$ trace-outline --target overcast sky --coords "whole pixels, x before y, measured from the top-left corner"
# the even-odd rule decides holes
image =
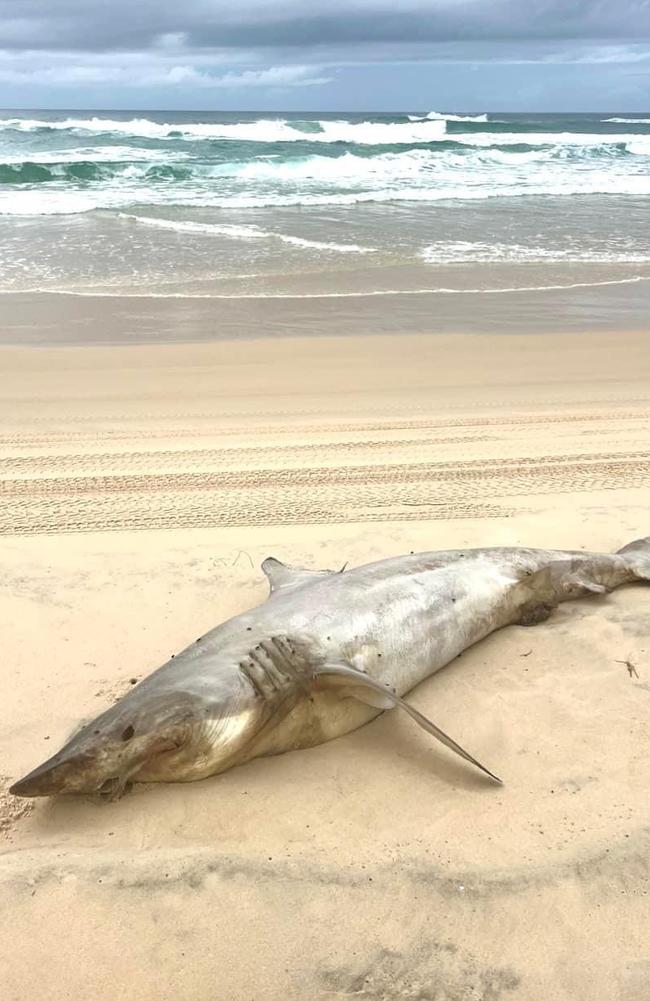
[[[0,0],[0,108],[32,108],[330,110],[545,110],[650,111],[650,0]]]

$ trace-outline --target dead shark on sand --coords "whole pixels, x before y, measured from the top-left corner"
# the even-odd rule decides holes
[[[257,757],[313,746],[358,728],[385,709],[401,707],[425,730],[498,783],[495,775],[402,698],[404,694],[489,633],[509,624],[533,625],[545,620],[558,603],[650,578],[650,537],[636,541],[613,555],[520,548],[485,548],[411,554],[337,572],[296,569],[269,557],[261,566],[270,582],[270,596],[262,605],[228,620],[192,644],[133,688],[122,700],[82,728],[59,752],[13,785],[10,791],[16,796],[33,797],[72,793],[96,793],[116,799],[130,782],[174,782],[200,780]]]

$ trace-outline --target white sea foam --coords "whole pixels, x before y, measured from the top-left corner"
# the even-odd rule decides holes
[[[131,213],[118,212],[117,217],[151,227],[170,231],[211,235],[222,235],[238,239],[250,240],[266,238],[269,234],[256,225],[238,225],[202,223],[189,220],[170,220],[147,216],[141,216]]]
[[[244,180],[252,180],[296,183],[301,182],[314,182],[320,186],[327,184],[338,184],[363,183],[380,177],[386,179],[393,177],[417,174],[430,159],[425,150],[412,150],[402,153],[388,153],[371,157],[358,156],[349,152],[337,157],[316,156],[281,162],[275,161],[266,162],[262,160],[237,165],[236,176]]]
[[[538,247],[513,244],[466,241],[440,241],[422,248],[419,255],[426,263],[437,265],[465,263],[548,263],[555,262],[596,263],[650,263],[650,253],[631,252],[622,248],[611,247],[607,249],[584,248]]]
[[[373,253],[375,249],[353,244],[343,244],[332,242],[317,241],[262,229],[256,225],[238,225],[203,223],[186,220],[171,220],[148,216],[140,216],[130,213],[118,213],[118,217],[152,227],[182,233],[194,233],[214,236],[219,235],[242,240],[255,240],[276,239],[284,243],[301,247],[343,253]]]
[[[650,156],[650,137],[642,139],[638,139],[634,141],[626,143],[626,147],[629,152],[636,155]]]
[[[440,113],[435,111],[431,111],[425,116],[429,120],[437,120],[461,122],[475,122],[479,123],[488,121],[488,115],[485,113],[473,116],[469,115],[460,115],[445,113]]]
[[[403,174],[385,178],[377,177],[373,184],[360,184],[356,191],[341,191],[337,185],[324,192],[294,185],[294,190],[279,191],[258,190],[250,194],[217,192],[207,185],[177,188],[169,185],[147,188],[125,184],[113,187],[89,186],[83,189],[63,190],[43,185],[44,191],[28,187],[16,190],[0,191],[0,215],[11,216],[65,215],[89,212],[96,209],[124,209],[134,205],[248,209],[299,206],[349,206],[366,203],[433,203],[443,201],[475,201],[499,197],[593,195],[595,194],[650,196],[650,174],[611,175],[605,170],[584,171],[576,174],[539,172],[535,175],[518,177],[505,168],[501,174],[482,177],[478,169],[473,175],[449,172],[447,176],[435,175],[419,179],[409,187],[405,186]]]
[[[318,133],[303,133],[299,138],[327,142],[343,142],[373,145],[396,145],[435,142],[445,138],[445,123],[424,121],[407,125],[403,123],[378,123],[372,122],[352,123],[341,121],[332,122],[324,121],[319,123],[322,131]]]
[[[181,151],[165,150],[163,154],[160,150],[116,145],[117,146],[77,147],[73,150],[27,151],[17,154],[0,154],[0,164],[6,165],[23,163],[56,164],[87,162],[97,163],[102,162],[154,162],[165,163],[171,161],[183,161],[189,159],[189,154]]]
[[[645,137],[637,134],[613,134],[558,132],[472,132],[468,133],[458,133],[448,137],[459,143],[469,145],[486,147],[515,144],[533,146],[588,146],[595,147],[616,144],[623,144]]]
[[[650,176],[625,177],[612,179],[604,172],[599,176],[545,181],[543,177],[524,186],[502,178],[499,184],[477,184],[473,187],[468,187],[466,182],[459,178],[456,184],[448,183],[439,187],[423,187],[406,190],[398,186],[353,192],[314,194],[307,193],[279,195],[236,196],[230,199],[204,198],[201,203],[212,207],[256,208],[300,205],[309,206],[346,206],[365,203],[402,202],[424,203],[431,202],[463,200],[467,201],[482,200],[498,197],[592,195],[597,194],[650,195]]]
[[[355,244],[341,244],[333,242],[316,241],[284,234],[273,233],[268,235],[273,235],[283,242],[291,245],[340,253],[358,253],[362,254],[375,253],[375,248],[371,248]]]
[[[499,295],[504,294],[570,290],[580,288],[588,288],[634,284],[650,280],[650,276],[636,275],[625,278],[555,284],[485,288],[456,288],[438,287],[415,289],[384,289],[348,292],[312,293],[241,293],[237,294],[219,293],[158,292],[84,291],[36,287],[18,290],[0,289],[0,295],[21,295],[37,293],[59,296],[70,296],[91,298],[152,299],[220,299],[231,300],[288,299],[292,300],[307,299],[329,299],[350,298],[355,299],[390,296],[455,295]]]
[[[425,121],[402,123],[332,121],[328,120],[309,122],[310,131],[298,127],[301,123],[278,119],[264,119],[248,123],[168,123],[160,124],[147,119],[135,119],[124,121],[94,117],[87,119],[66,118],[62,120],[0,119],[0,128],[27,131],[46,129],[126,135],[152,139],[167,140],[180,138],[196,140],[201,139],[248,141],[253,142],[343,142],[375,145],[425,143],[440,140],[445,135],[445,121]]]
[[[635,118],[615,117],[614,117],[601,120],[605,123],[636,124],[641,124],[650,125],[650,118]]]
[[[14,191],[0,191],[0,216],[33,216],[70,215],[88,212],[96,208],[104,208],[112,199],[110,192],[94,193],[88,190],[56,191],[44,191],[27,188]]]
[[[502,177],[512,180],[512,167],[527,169],[527,165],[536,162],[543,166],[552,156],[551,150],[514,151],[479,148],[464,151],[446,149],[440,152],[421,149],[385,153],[368,157],[348,152],[338,157],[315,156],[283,161],[258,159],[250,162],[233,164],[218,169],[239,181],[273,184],[274,188],[300,185],[305,194],[310,194],[313,189],[336,188],[342,189],[374,185],[394,185],[396,190],[406,192],[405,186],[437,186],[464,183],[476,184],[477,178],[487,189]],[[501,164],[508,165],[507,173],[502,171]]]
[[[95,117],[85,119],[70,118],[49,120],[16,118],[0,119],[0,129],[11,129],[25,132],[29,132],[43,129],[61,131],[80,131],[98,133],[112,133],[139,136],[149,138],[158,138],[161,130],[168,130],[172,126],[163,126],[146,119],[132,119],[128,121],[120,121]]]

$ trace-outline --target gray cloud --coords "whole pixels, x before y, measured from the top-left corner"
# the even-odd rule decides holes
[[[182,38],[188,50],[282,50],[336,47],[436,43],[617,41],[650,38],[650,0],[523,0],[311,0],[307,10],[305,0],[244,0],[234,5],[231,0],[111,0],[0,0],[0,44],[4,49],[59,50],[84,52],[141,51],[158,47],[163,36]]]
[[[0,0],[0,99],[4,104],[106,107],[174,106],[182,108],[207,106],[305,107],[460,108],[539,106],[647,107],[647,65],[650,61],[650,0]]]

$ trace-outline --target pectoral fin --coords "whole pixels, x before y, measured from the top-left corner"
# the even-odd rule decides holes
[[[473,764],[495,781],[501,784],[501,780],[420,712],[384,685],[358,670],[348,665],[327,663],[318,668],[317,675],[320,682],[328,686],[346,688],[348,694],[371,706],[381,708],[402,708],[426,731],[465,760]]]

